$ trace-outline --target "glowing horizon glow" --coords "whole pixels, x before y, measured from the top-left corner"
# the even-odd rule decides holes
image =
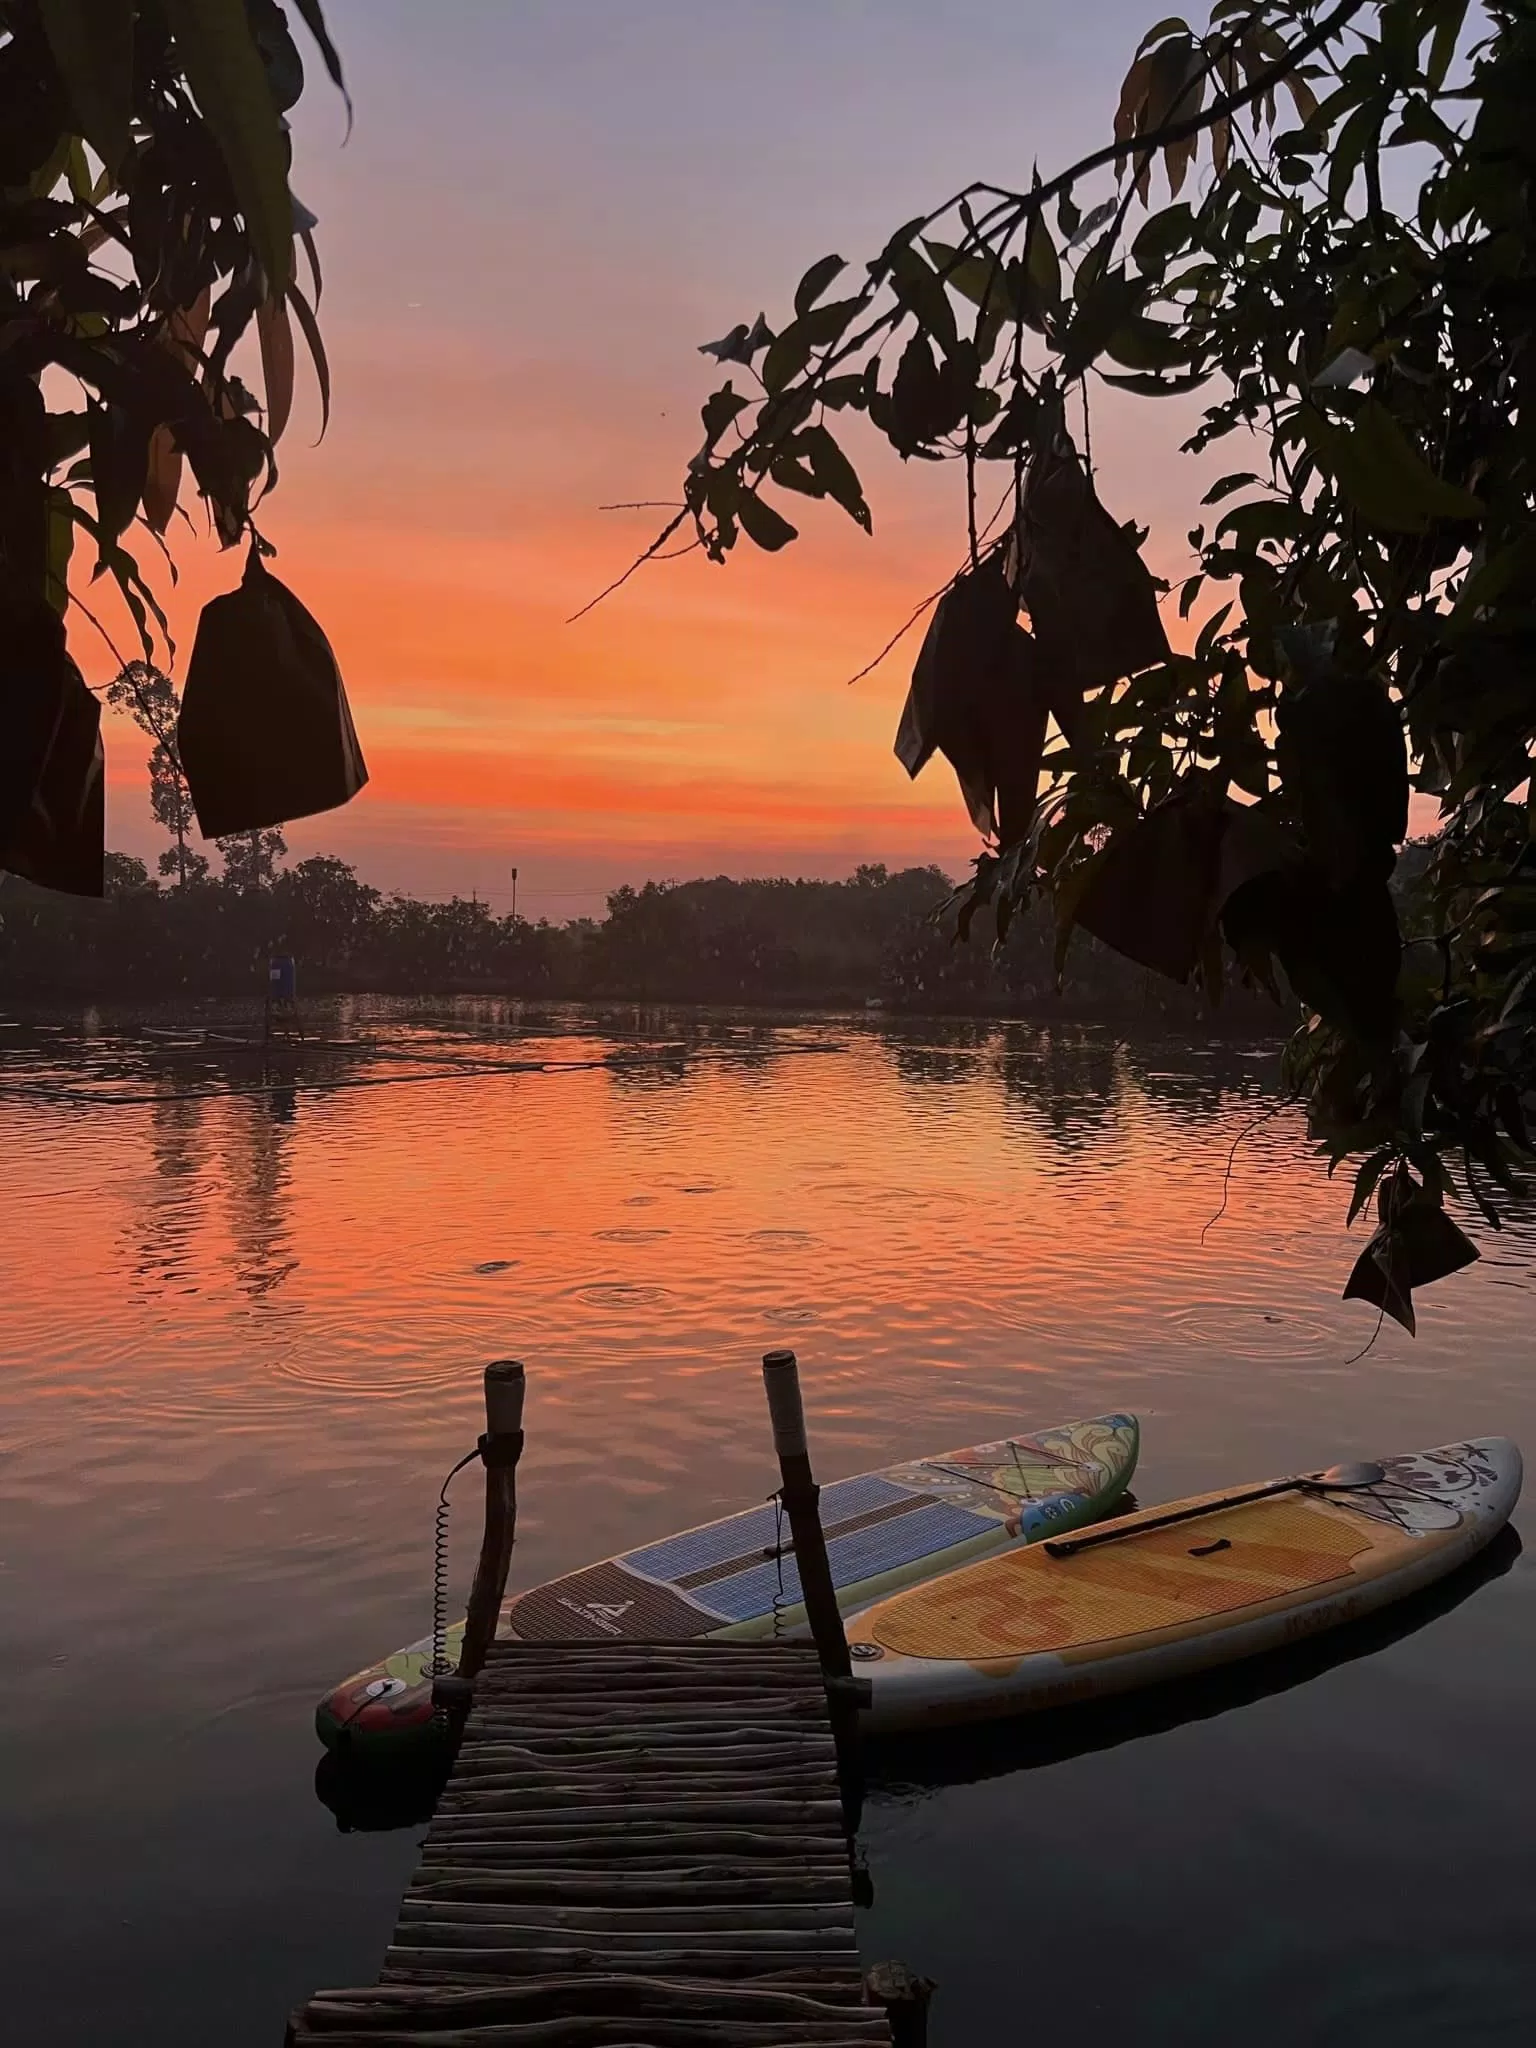
[[[829,506],[786,504],[803,538],[774,558],[743,544],[723,571],[694,558],[651,566],[578,624],[565,623],[642,548],[665,513],[598,508],[674,494],[717,372],[696,346],[762,306],[779,317],[802,268],[831,247],[860,263],[900,220],[978,175],[1026,184],[1031,159],[1062,164],[1102,137],[1146,7],[1110,0],[1083,21],[1042,5],[956,0],[939,22],[916,0],[785,0],[773,7],[671,0],[621,14],[597,0],[531,0],[514,11],[463,1],[430,17],[399,0],[330,0],[358,116],[344,149],[340,108],[314,61],[295,139],[298,189],[319,217],[335,416],[322,446],[311,380],[279,451],[284,480],[260,524],[280,550],[275,567],[317,615],[337,649],[373,780],[351,807],[290,828],[292,851],[336,850],[382,887],[510,898],[510,865],[520,864],[519,908],[533,915],[595,910],[618,881],[707,872],[842,874],[864,859],[964,867],[978,848],[945,765],[910,785],[890,750],[916,637],[856,687],[846,683],[955,567],[962,529],[959,471],[869,453],[872,542]],[[1149,558],[1163,574],[1180,568],[1199,477],[1169,479],[1181,416],[1106,400],[1095,420],[1095,454],[1115,513],[1152,522]],[[109,844],[152,860],[163,843],[148,815],[142,738],[115,719],[109,729]],[[241,562],[182,528],[168,609],[183,662],[201,601],[236,580]],[[138,651],[103,585],[80,585],[123,653]],[[83,624],[73,637],[93,682],[110,675],[113,660]],[[814,65],[796,27],[815,18]]]

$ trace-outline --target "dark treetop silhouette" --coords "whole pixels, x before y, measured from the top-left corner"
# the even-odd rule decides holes
[[[999,929],[1035,893],[1050,902],[1062,952],[1079,925],[1153,970],[1217,993],[1228,976],[1283,987],[1303,1015],[1286,1066],[1331,1164],[1358,1156],[1351,1218],[1376,1194],[1380,1226],[1349,1283],[1412,1328],[1412,1290],[1476,1255],[1442,1205],[1454,1191],[1492,1221],[1530,1147],[1523,1106],[1536,1075],[1536,882],[1530,766],[1536,719],[1533,379],[1536,375],[1536,4],[1531,0],[1218,0],[1204,32],[1168,18],[1145,37],[1123,82],[1112,142],[1022,193],[979,184],[898,230],[863,270],[830,255],[810,267],[777,330],[761,315],[705,348],[732,372],[703,408],[705,441],[686,469],[681,508],[643,561],[683,529],[717,562],[742,536],[771,551],[795,539],[787,498],[831,498],[868,531],[872,516],[843,441],[870,426],[904,457],[963,463],[967,527],[964,564],[933,606],[896,748],[911,773],[944,751],[986,844],[957,903],[962,933],[979,904],[992,905]],[[1146,398],[1205,392],[1190,451],[1234,442],[1234,470],[1210,488],[1176,609],[1199,624],[1189,653],[1172,652],[1138,532],[1098,503],[1088,440],[1090,393],[1101,383]],[[1427,919],[1405,940],[1389,884],[1413,788],[1439,799],[1443,824],[1426,862]]]
[[[302,992],[504,993],[519,997],[820,1007],[882,1003],[890,1010],[1104,1016],[1153,1027],[1194,1021],[1199,1003],[1192,993],[1167,987],[1100,946],[1090,945],[1063,1000],[1055,993],[1050,925],[1031,912],[1002,959],[951,945],[933,915],[954,885],[940,869],[863,867],[846,882],[710,879],[619,888],[608,899],[606,918],[555,925],[496,914],[480,901],[425,902],[372,889],[342,860],[321,854],[282,868],[266,834],[226,841],[223,874],[178,880],[157,889],[143,861],[109,853],[105,903],[83,902],[0,877],[0,996],[53,999],[256,996],[264,986],[269,956],[296,955]],[[1235,1029],[1273,1034],[1277,1013],[1268,998],[1249,997],[1230,1018]]]

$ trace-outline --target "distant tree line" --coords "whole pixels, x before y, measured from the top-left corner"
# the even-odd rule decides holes
[[[954,885],[939,867],[860,866],[847,881],[706,879],[620,888],[608,897],[606,918],[561,924],[498,915],[477,899],[428,902],[375,889],[340,858],[321,854],[284,866],[281,837],[230,841],[218,877],[200,860],[162,862],[171,884],[162,887],[137,858],[109,853],[106,898],[99,902],[59,895],[0,877],[0,994],[13,1000],[199,997],[259,993],[269,957],[287,954],[298,960],[300,992],[443,993],[484,990],[544,999],[608,999],[792,1006],[883,1004],[891,1009],[983,1011],[1060,1010],[1164,1019],[1196,1015],[1196,1001],[1080,936],[1073,946],[1064,995],[1057,996],[1053,933],[1043,919],[1017,920],[1001,955],[953,943],[953,921],[938,916]],[[1235,1015],[1261,1028],[1285,1021],[1272,1003],[1240,991]]]

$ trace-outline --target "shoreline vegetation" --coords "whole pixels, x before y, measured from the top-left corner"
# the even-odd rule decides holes
[[[1287,1011],[1256,991],[1234,988],[1215,1013],[1196,992],[1161,982],[1080,933],[1074,940],[1058,992],[1054,933],[1042,913],[1017,919],[996,958],[980,918],[968,944],[954,942],[954,920],[939,917],[953,880],[936,865],[899,870],[863,864],[845,881],[715,878],[620,887],[609,896],[605,918],[552,922],[499,916],[474,898],[432,902],[375,890],[336,856],[316,856],[283,868],[270,859],[229,864],[223,876],[158,887],[140,860],[109,854],[107,893],[101,902],[63,896],[0,876],[0,999],[21,1000],[250,996],[264,992],[269,958],[293,956],[301,994],[493,994],[545,1000],[629,1000],[767,1007],[860,1007],[1007,1016],[1111,1017],[1281,1034],[1291,1025]]]

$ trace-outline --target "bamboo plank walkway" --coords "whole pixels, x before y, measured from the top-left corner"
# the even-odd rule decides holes
[[[866,2048],[892,2039],[884,2012],[865,2003],[836,1758],[819,1658],[811,1644],[693,1642],[646,1645],[493,1643],[478,1682],[455,1765],[437,1806],[376,1987],[319,1993],[290,2021],[289,2048],[739,2048]]]

